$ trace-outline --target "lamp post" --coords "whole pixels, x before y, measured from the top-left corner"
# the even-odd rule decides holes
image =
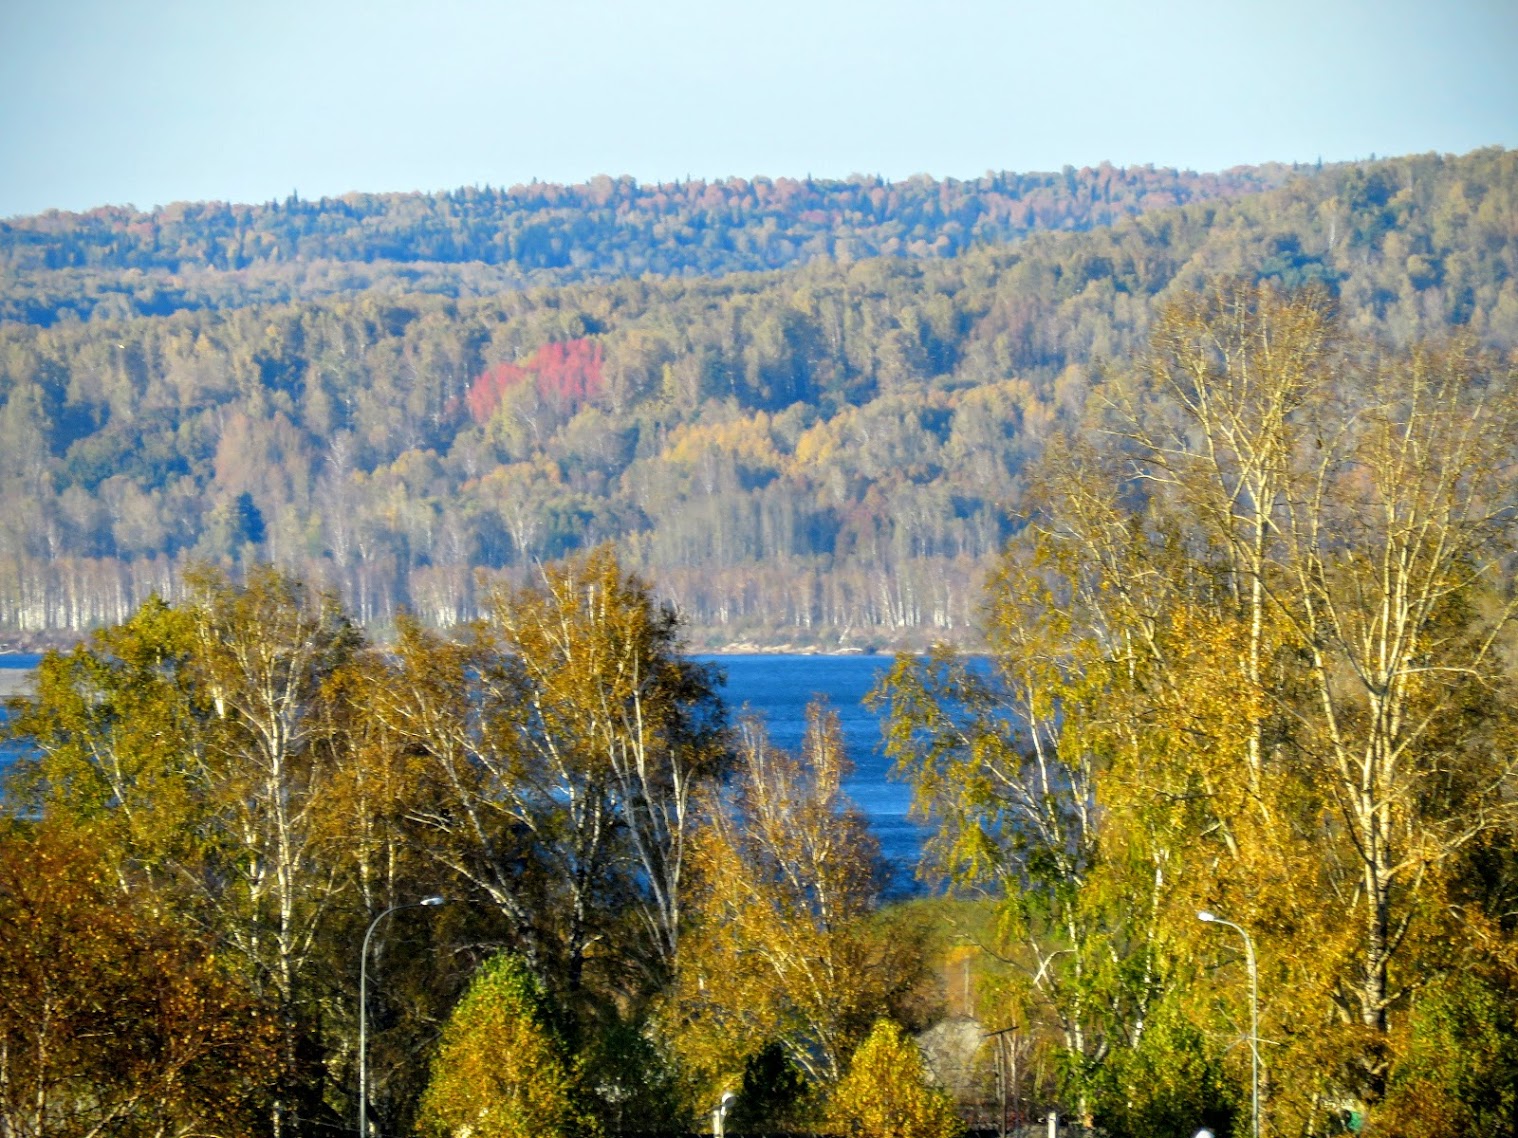
[[[717,1107],[713,1110],[712,1121],[714,1138],[725,1138],[725,1120],[733,1104],[736,1100],[736,1095],[730,1091],[723,1094]]]
[[[375,929],[386,917],[400,910],[416,907],[436,907],[445,904],[445,898],[435,894],[418,901],[392,906],[374,918],[367,927],[361,950],[360,1000],[359,1015],[359,1138],[368,1138],[367,1133],[367,963],[370,940]]]
[[[1260,1138],[1259,1050],[1258,1027],[1258,983],[1256,959],[1252,939],[1249,934],[1242,926],[1221,918],[1207,910],[1197,912],[1198,919],[1205,923],[1215,923],[1235,929],[1244,939],[1251,989],[1251,1026],[1250,1039],[1252,1062],[1252,1138]]]

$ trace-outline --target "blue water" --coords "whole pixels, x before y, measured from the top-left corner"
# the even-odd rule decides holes
[[[28,670],[36,667],[41,659],[41,655],[23,654],[0,654],[0,669]],[[18,744],[0,739],[0,775],[3,775],[15,758],[24,752],[24,748]],[[0,736],[8,718],[3,699],[0,699]]]
[[[909,880],[920,855],[923,830],[909,819],[910,791],[905,784],[888,779],[889,762],[881,750],[881,722],[878,715],[864,706],[862,699],[892,662],[890,656],[834,656],[744,655],[696,657],[719,666],[728,676],[723,694],[734,719],[746,708],[763,716],[772,743],[790,750],[799,749],[805,731],[805,708],[815,696],[824,696],[838,717],[855,771],[844,787],[868,818],[884,855],[903,878]]]
[[[885,855],[897,872],[897,888],[907,887],[920,854],[923,830],[908,818],[909,788],[887,778],[889,762],[881,752],[881,724],[878,716],[863,705],[862,699],[892,662],[888,656],[839,656],[745,655],[697,657],[720,668],[728,678],[722,694],[733,718],[747,709],[763,717],[773,744],[791,750],[799,749],[805,729],[805,708],[814,697],[825,697],[838,718],[856,770],[846,784],[847,792],[867,816]],[[36,655],[0,655],[0,668],[34,668],[41,658]],[[0,744],[0,770],[16,752]]]

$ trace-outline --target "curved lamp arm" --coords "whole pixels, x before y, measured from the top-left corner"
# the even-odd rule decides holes
[[[371,938],[377,926],[387,917],[400,910],[421,907],[436,907],[447,903],[442,895],[434,895],[415,902],[404,903],[392,906],[381,913],[370,922],[362,942],[359,1011],[359,1138],[368,1138],[367,1111],[367,963]]]
[[[1236,923],[1223,919],[1208,911],[1203,910],[1197,912],[1197,918],[1204,923],[1216,923],[1236,930],[1244,940],[1251,990],[1251,1027],[1250,1038],[1252,1065],[1252,1138],[1260,1138],[1260,1098],[1258,1014],[1258,982],[1257,963],[1252,938],[1246,929]]]

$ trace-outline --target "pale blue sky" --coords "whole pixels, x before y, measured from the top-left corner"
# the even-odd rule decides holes
[[[909,174],[973,177],[989,169],[1042,170],[1107,161],[1211,169],[1270,160],[1328,160],[1518,143],[1518,0],[1183,0],[1176,2],[973,0],[768,0],[762,3],[467,0],[273,0],[235,4],[212,0],[0,0],[0,216],[128,201],[144,208],[182,199],[261,201],[296,190],[308,198],[360,190],[427,190],[628,173],[643,181],[699,176]]]

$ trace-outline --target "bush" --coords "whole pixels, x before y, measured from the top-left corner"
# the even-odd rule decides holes
[[[964,1132],[947,1092],[929,1085],[920,1049],[893,1021],[880,1019],[852,1057],[849,1070],[833,1092],[828,1119],[841,1133],[880,1138],[949,1138]]]
[[[1179,1007],[1172,1000],[1156,1008],[1138,1047],[1115,1049],[1090,1091],[1098,1128],[1126,1138],[1163,1138],[1177,1134],[1193,1134],[1204,1127],[1221,1136],[1249,1131],[1248,1087],[1241,1088],[1227,1078],[1218,1056],[1208,1049],[1203,1034],[1187,1021]]]
[[[779,1042],[770,1042],[745,1060],[742,1082],[728,1124],[735,1133],[796,1129],[801,1127],[809,1090],[806,1079]]]
[[[1421,993],[1413,1009],[1410,1048],[1393,1074],[1387,1100],[1372,1116],[1378,1132],[1405,1138],[1431,1138],[1445,1134],[1518,1135],[1518,1012],[1510,976],[1480,967],[1468,974],[1448,976]]]
[[[452,1138],[466,1133],[472,1138],[567,1138],[584,1124],[575,1102],[575,1082],[562,1039],[553,1027],[543,987],[519,957],[502,953],[484,964],[447,1023],[420,1110],[419,1129],[424,1134]]]

